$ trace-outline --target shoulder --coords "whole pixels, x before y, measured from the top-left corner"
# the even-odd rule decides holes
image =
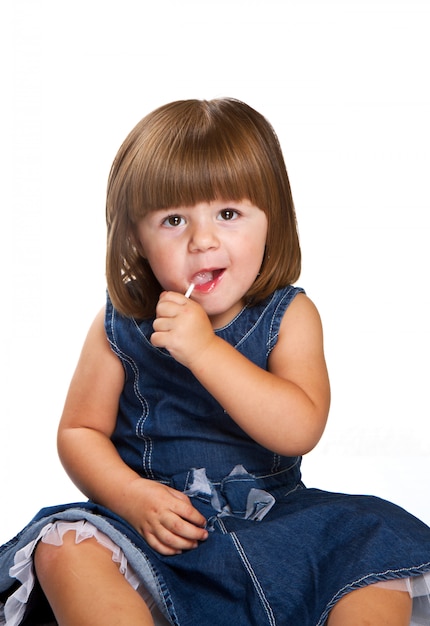
[[[291,344],[298,343],[303,346],[308,344],[322,346],[323,333],[321,317],[317,308],[311,299],[304,293],[298,293],[285,311],[280,326],[279,337],[279,341],[287,341]]]
[[[314,303],[302,292],[296,296],[286,311],[281,323],[278,340],[270,356],[269,363],[269,370],[273,373],[295,383],[307,392],[309,396],[319,403],[326,420],[330,403],[330,386],[324,352],[322,323],[319,313]]]
[[[301,294],[305,293],[301,287],[289,285],[279,289],[272,293],[265,301],[260,304],[260,315],[265,321],[267,328],[268,335],[267,339],[268,353],[272,351],[279,339],[280,330],[286,313]]]
[[[80,363],[92,369],[97,370],[102,366],[105,367],[110,362],[114,368],[118,362],[118,360],[112,349],[106,333],[106,325],[105,321],[106,315],[106,306],[103,306],[99,311],[91,324],[84,342],[80,359]]]
[[[324,360],[323,335],[323,329],[320,315],[317,308],[311,299],[305,293],[298,293],[285,311],[280,324],[278,340],[272,352],[272,362],[282,361],[286,357],[302,360]]]
[[[321,318],[318,309],[312,300],[303,292],[298,292],[291,301],[285,311],[281,323],[281,332],[285,330],[290,326],[299,324],[321,326]]]

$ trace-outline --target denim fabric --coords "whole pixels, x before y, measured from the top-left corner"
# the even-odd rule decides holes
[[[418,575],[430,571],[430,561],[423,562],[423,557],[428,559],[430,529],[398,507],[380,499],[366,496],[348,496],[300,487],[288,494],[279,487],[270,491],[276,497],[276,504],[261,521],[253,521],[232,515],[218,518],[213,525],[208,539],[196,549],[173,557],[163,557],[154,552],[134,529],[110,511],[90,502],[62,505],[43,509],[17,537],[0,548],[0,615],[2,592],[7,591],[14,582],[8,575],[16,552],[35,538],[45,525],[59,519],[74,521],[86,518],[121,547],[130,564],[154,596],[160,609],[172,624],[179,626],[230,626],[235,623],[244,626],[278,625],[324,626],[330,607],[347,592],[377,581]],[[34,626],[41,611],[45,610],[40,593],[35,589],[30,612],[22,624]],[[216,514],[206,494],[194,494],[193,504],[209,519]],[[238,495],[232,492],[232,504]],[[430,620],[428,608],[425,616]]]
[[[207,475],[214,481],[222,480],[236,465],[241,464],[250,472],[257,475],[271,473],[293,466],[294,470],[287,478],[295,485],[300,479],[300,466],[293,460],[273,453],[255,443],[226,413],[221,406],[196,379],[190,371],[172,358],[166,350],[153,347],[149,340],[152,333],[152,319],[141,322],[118,315],[108,297],[105,327],[112,348],[122,361],[126,374],[126,384],[121,398],[117,423],[112,439],[125,462],[141,475],[168,483],[174,475],[188,472],[190,468],[206,468]],[[215,332],[257,365],[267,370],[268,357],[277,340],[281,320],[289,304],[301,289],[289,287],[274,294],[260,305],[244,308],[232,322]]]
[[[305,487],[301,480],[301,458],[276,455],[256,444],[239,428],[187,370],[174,361],[166,351],[157,349],[150,344],[151,322],[141,322],[118,315],[108,299],[105,330],[113,349],[124,365],[126,380],[113,439],[125,461],[143,476],[160,481],[186,493],[208,521],[209,537],[194,550],[167,557],[154,552],[136,531],[114,513],[92,503],[64,505],[42,510],[23,532],[0,549],[0,595],[15,583],[8,574],[15,552],[37,536],[44,524],[60,519],[88,519],[122,548],[130,564],[152,593],[164,614],[176,626],[324,626],[331,606],[348,591],[382,580],[419,576],[430,571],[430,528],[400,508],[379,498],[331,493]],[[228,326],[216,332],[261,367],[266,368],[268,356],[276,343],[281,321],[287,307],[300,290],[290,287],[277,292],[260,305],[245,308]],[[38,599],[33,597],[32,610],[37,611]],[[36,623],[32,614],[26,624]]]

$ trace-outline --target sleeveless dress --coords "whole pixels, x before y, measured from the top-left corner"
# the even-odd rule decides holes
[[[152,596],[163,624],[182,626],[296,626],[324,626],[331,608],[349,591],[374,583],[399,585],[414,597],[413,625],[430,624],[430,528],[405,510],[378,497],[333,493],[305,487],[301,479],[301,458],[280,456],[260,446],[243,431],[185,367],[174,360],[166,350],[155,348],[150,342],[153,321],[122,317],[107,298],[105,325],[108,340],[124,367],[126,380],[120,400],[117,423],[112,439],[124,461],[142,476],[182,490],[205,517],[210,536],[195,549],[175,556],[161,556],[125,521],[112,512],[92,502],[72,503],[42,509],[16,537],[0,548],[0,624],[56,624],[32,571],[32,553],[38,540],[51,529],[72,524],[88,525],[119,549],[122,569],[136,589],[141,585]],[[290,286],[277,291],[259,305],[245,307],[229,325],[215,332],[253,362],[266,370],[270,353],[276,344],[282,317],[294,297],[303,290]]]

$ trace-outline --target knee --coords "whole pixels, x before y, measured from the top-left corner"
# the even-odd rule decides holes
[[[34,554],[34,564],[36,575],[40,582],[57,575],[60,568],[63,569],[70,566],[70,561],[73,557],[76,545],[74,540],[75,532],[67,532],[63,537],[62,545],[55,545],[48,543],[44,543],[42,539],[37,545]]]
[[[328,626],[344,626],[344,624],[356,624],[374,626],[388,625],[393,626],[409,626],[412,609],[412,600],[408,592],[388,589],[374,585],[370,585],[352,591],[341,598],[331,611],[327,622]]]

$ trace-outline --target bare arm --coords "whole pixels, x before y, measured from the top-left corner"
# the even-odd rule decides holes
[[[171,554],[196,546],[198,541],[206,538],[206,532],[201,527],[206,523],[202,515],[192,506],[187,496],[173,489],[141,477],[124,463],[110,439],[116,424],[119,399],[124,383],[124,373],[121,363],[109,346],[104,329],[104,309],[93,322],[83,347],[77,367],[71,382],[58,432],[58,449],[62,463],[76,485],[91,499],[111,509],[129,521],[147,540],[153,548],[164,554]]]
[[[188,367],[211,394],[216,398],[229,414],[253,439],[274,452],[285,455],[295,455],[304,454],[312,449],[320,439],[326,423],[330,400],[329,382],[324,358],[322,329],[319,315],[313,303],[304,295],[298,295],[288,308],[282,322],[278,341],[269,358],[269,371],[263,370],[251,362],[231,346],[213,333],[205,313],[197,303],[186,300],[180,295],[169,292],[161,297],[159,307],[159,318],[154,326],[153,344],[166,346],[174,356]],[[176,304],[176,314],[172,305]]]

